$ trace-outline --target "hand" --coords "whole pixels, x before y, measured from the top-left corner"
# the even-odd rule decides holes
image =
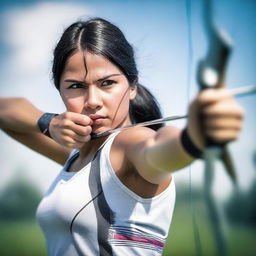
[[[92,131],[91,125],[93,121],[89,117],[81,114],[70,112],[65,112],[57,116],[52,119],[49,126],[49,131],[52,138],[57,142],[62,145],[70,148],[74,148],[78,149],[82,147],[84,143],[89,141],[92,137],[90,135]]]
[[[198,148],[203,149],[206,145],[209,139],[215,143],[220,144],[226,143],[237,139],[241,130],[244,115],[243,110],[240,106],[235,100],[231,93],[226,89],[208,89],[200,92],[193,102],[191,104],[189,109],[188,132],[190,137],[195,144]]]

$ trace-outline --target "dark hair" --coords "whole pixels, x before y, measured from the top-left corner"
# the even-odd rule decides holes
[[[68,58],[80,50],[89,52],[103,56],[114,64],[123,72],[127,79],[130,86],[137,86],[137,95],[134,100],[131,100],[130,105],[130,112],[129,112],[132,123],[142,122],[160,118],[162,117],[157,101],[147,89],[138,83],[138,72],[135,61],[133,48],[129,43],[120,29],[111,23],[101,18],[94,18],[85,22],[81,21],[74,23],[65,30],[54,51],[54,56],[52,70],[54,85],[59,90],[60,79]],[[163,125],[154,125],[149,127],[155,130],[159,129]]]

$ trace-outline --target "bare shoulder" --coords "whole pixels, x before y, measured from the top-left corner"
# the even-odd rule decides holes
[[[181,130],[177,128],[172,126],[165,126],[161,128],[157,131],[157,132],[147,127],[133,127],[125,130],[118,134],[115,139],[114,143],[114,147],[123,147],[127,150],[127,147],[135,147],[139,145],[137,144],[143,145],[143,143],[149,144],[156,140],[159,136],[160,137],[164,138],[166,136],[160,136],[169,134],[168,135],[169,138],[174,137],[172,138],[179,136]]]
[[[125,172],[127,168],[128,169],[131,170],[131,164],[127,157],[132,150],[137,146],[138,147],[139,146],[144,147],[141,145],[151,138],[155,136],[156,132],[151,129],[144,127],[133,127],[119,133],[115,138],[111,148],[110,157],[112,166],[114,170],[118,173]]]
[[[123,147],[127,148],[127,146],[130,146],[135,145],[142,142],[154,137],[156,135],[156,131],[153,130],[147,127],[133,127],[123,131],[116,136],[114,143],[114,145],[119,147]]]
[[[162,192],[169,184],[171,180],[171,173],[162,173],[158,170],[154,169],[144,161],[144,150],[152,143],[154,143],[155,138],[158,133],[150,128],[144,127],[134,127],[126,130],[117,135],[113,143],[110,154],[110,158],[112,166],[114,170],[119,178],[126,186],[137,194],[144,197],[151,197],[156,195]],[[173,133],[173,136],[177,136],[178,129],[173,127],[163,127],[160,132],[164,132]]]

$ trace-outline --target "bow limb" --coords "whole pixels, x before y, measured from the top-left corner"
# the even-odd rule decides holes
[[[211,1],[209,0],[203,0],[203,19],[205,30],[208,40],[208,51],[204,59],[200,61],[198,67],[197,79],[201,90],[208,88],[220,88],[224,87],[225,77],[225,73],[228,61],[228,59],[232,49],[232,44],[231,40],[225,32],[217,28],[213,22],[212,13],[213,15]],[[235,169],[229,153],[225,145],[221,147],[216,145],[208,140],[208,148],[205,153],[206,157],[216,159],[218,156],[222,161],[228,174],[234,183],[236,180]]]
[[[208,40],[208,50],[206,56],[198,63],[197,77],[198,83],[201,91],[207,88],[219,88],[224,87],[225,75],[229,55],[231,54],[232,45],[231,41],[225,33],[217,28],[213,22],[212,1],[208,0],[203,0],[203,9],[202,9],[204,29]],[[208,140],[207,143],[207,147],[204,153],[205,167],[205,179],[204,183],[206,200],[214,237],[216,242],[217,255],[227,255],[226,244],[224,234],[222,229],[220,216],[215,202],[211,193],[212,183],[213,185],[214,169],[214,163],[217,158],[221,159],[228,174],[235,183],[236,180],[234,166],[229,153],[225,145],[220,146],[213,143],[212,141]]]

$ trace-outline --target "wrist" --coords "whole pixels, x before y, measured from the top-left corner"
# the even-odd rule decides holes
[[[194,158],[202,158],[203,156],[203,150],[200,149],[192,140],[188,132],[188,128],[187,127],[182,131],[181,136],[181,143],[183,147],[184,150],[190,155]]]
[[[37,124],[41,132],[45,135],[51,138],[51,136],[49,130],[49,126],[51,121],[54,117],[58,115],[59,114],[51,113],[45,113],[38,119]]]

